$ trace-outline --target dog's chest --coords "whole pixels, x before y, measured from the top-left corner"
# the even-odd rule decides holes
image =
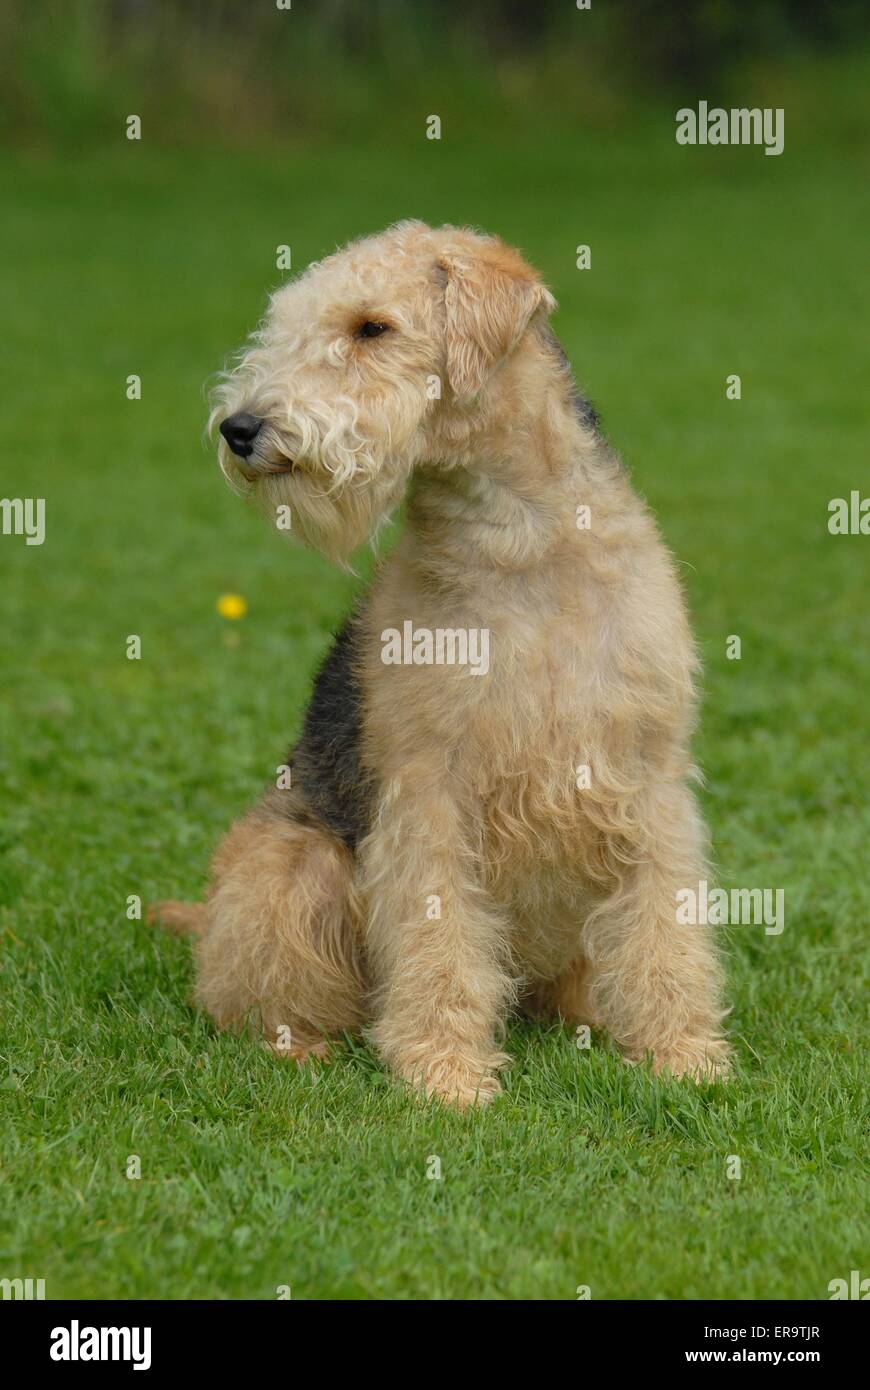
[[[532,861],[571,863],[580,851],[589,829],[582,792],[589,789],[589,764],[591,743],[599,736],[593,663],[585,661],[574,634],[554,623],[547,632],[539,629],[525,646],[513,645],[499,665],[497,641],[489,685],[467,724],[464,755],[482,815],[488,860],[509,870],[511,863],[524,873]]]
[[[543,863],[573,879],[584,878],[597,835],[587,812],[596,790],[588,768],[611,744],[614,722],[605,704],[613,701],[613,616],[591,585],[580,586],[574,573],[572,586],[558,593],[552,584],[481,584],[474,605],[449,605],[418,589],[411,602],[392,592],[380,599],[369,630],[372,655],[366,703],[377,765],[401,780],[409,767],[446,771],[457,801],[473,819],[471,830],[487,873],[526,876]]]

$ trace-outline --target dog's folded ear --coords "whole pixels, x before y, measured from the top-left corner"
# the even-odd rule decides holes
[[[497,239],[467,234],[460,246],[445,248],[437,261],[444,284],[446,319],[446,365],[449,384],[456,399],[470,399],[480,390],[489,372],[513,350],[535,314],[552,312],[557,303],[537,274],[517,253]]]

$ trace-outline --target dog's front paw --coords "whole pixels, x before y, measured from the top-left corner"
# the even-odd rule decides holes
[[[488,1104],[501,1093],[502,1088],[492,1069],[505,1064],[509,1059],[502,1053],[495,1057],[479,1062],[457,1057],[446,1056],[432,1059],[424,1063],[400,1068],[400,1076],[426,1098],[436,1098],[462,1109]]]
[[[730,1049],[724,1039],[702,1039],[690,1038],[676,1043],[664,1050],[655,1049],[652,1054],[652,1068],[655,1075],[664,1074],[676,1079],[686,1078],[699,1083],[727,1079],[730,1069]]]

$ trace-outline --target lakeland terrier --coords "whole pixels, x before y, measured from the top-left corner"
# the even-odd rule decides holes
[[[406,522],[400,541],[339,633],[319,672],[287,774],[231,829],[217,850],[205,904],[163,903],[155,913],[165,925],[196,935],[197,998],[221,1028],[255,1027],[277,1056],[322,1055],[329,1037],[366,1028],[388,1066],[422,1092],[467,1105],[498,1094],[505,1020],[511,1008],[608,1030],[630,1060],[650,1059],[654,1070],[702,1078],[726,1070],[720,971],[708,927],[678,921],[676,894],[706,877],[704,828],[691,787],[696,653],[673,560],[576,386],[548,318],[556,303],[534,269],[496,237],[408,220],[330,256],[275,293],[261,329],[216,393],[221,468],[276,521],[328,557],[345,563],[405,498]]]

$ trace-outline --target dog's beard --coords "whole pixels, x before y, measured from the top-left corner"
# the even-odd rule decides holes
[[[356,549],[374,536],[401,499],[406,479],[382,472],[373,478],[349,479],[341,483],[322,478],[300,466],[291,473],[264,474],[254,487],[258,504],[273,523],[336,563],[345,564]]]
[[[231,487],[240,495],[252,497],[273,525],[282,532],[303,542],[335,563],[345,564],[355,550],[374,536],[401,500],[409,470],[368,459],[357,471],[350,468],[346,457],[330,459],[330,467],[315,461],[283,433],[267,425],[263,426],[250,455],[243,460],[232,453],[222,440],[219,447],[219,465]]]
[[[405,399],[393,397],[391,411],[369,400],[364,407],[350,396],[339,396],[327,402],[307,399],[303,406],[285,396],[280,399],[269,389],[242,389],[232,377],[216,391],[210,422],[212,429],[227,415],[243,409],[264,419],[247,458],[239,458],[220,440],[218,461],[227,480],[237,493],[253,495],[272,523],[337,563],[344,563],[360,545],[373,537],[400,501],[419,445],[419,394],[411,389]],[[396,434],[400,434],[405,447],[398,449]]]

